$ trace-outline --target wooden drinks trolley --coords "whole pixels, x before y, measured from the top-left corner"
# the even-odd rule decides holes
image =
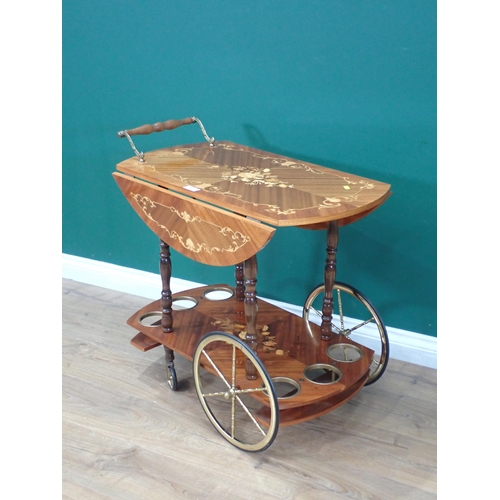
[[[375,308],[363,294],[351,286],[336,281],[336,257],[339,227],[360,220],[381,205],[391,194],[388,184],[209,137],[199,119],[193,117],[182,120],[170,120],[117,133],[128,140],[136,155],[118,164],[113,176],[127,200],[147,225],[160,239],[160,270],[162,286],[161,297],[132,315],[127,323],[138,332],[130,343],[143,351],[164,345],[169,385],[174,391],[178,388],[173,356],[178,354],[192,361],[194,382],[201,405],[211,423],[224,438],[237,447],[249,451],[260,451],[270,447],[280,427],[303,422],[321,416],[346,402],[365,386],[378,380],[385,370],[389,357],[389,344],[386,329]],[[326,232],[326,261],[323,281],[306,297],[301,318],[257,297],[257,254],[271,239],[278,227],[291,226]],[[172,269],[170,247],[196,261],[215,266],[235,266],[235,283],[200,287],[172,295],[170,285]],[[130,136],[169,129],[197,122],[207,141],[139,153]]]

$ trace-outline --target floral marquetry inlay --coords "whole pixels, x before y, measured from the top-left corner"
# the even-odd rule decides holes
[[[236,167],[232,167],[230,172],[225,172],[221,175],[221,179],[231,182],[243,182],[249,185],[262,185],[267,187],[294,188],[293,184],[280,180],[277,175],[273,174],[269,168],[261,169],[254,167],[242,167],[238,166]]]
[[[198,215],[193,216],[186,211],[179,212],[175,207],[163,205],[153,201],[147,197],[143,196],[139,194],[131,193],[132,197],[149,220],[156,223],[159,227],[167,232],[171,238],[178,241],[184,248],[190,252],[197,253],[204,252],[211,255],[215,252],[236,252],[251,240],[239,231],[235,231],[228,227],[222,227],[210,221],[204,220]],[[223,245],[210,245],[210,237],[203,241],[197,241],[196,234],[206,235],[215,234],[219,236],[216,239],[218,243],[223,242]],[[196,226],[198,227],[190,229],[188,225]],[[171,214],[166,217],[166,212]],[[185,235],[191,234],[191,238]]]

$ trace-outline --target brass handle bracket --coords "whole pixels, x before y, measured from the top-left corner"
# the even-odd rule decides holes
[[[135,146],[135,145],[130,136],[126,130],[122,130],[124,131],[119,131],[117,134],[119,138],[125,137],[127,138],[134,152],[139,159],[140,162],[144,162],[144,152],[139,152]]]
[[[214,137],[209,137],[202,123],[198,118],[193,116],[194,117],[191,117],[192,120],[197,122],[200,127],[202,133],[207,141],[208,143],[209,141],[210,146],[211,146],[215,145],[213,144],[215,140]]]

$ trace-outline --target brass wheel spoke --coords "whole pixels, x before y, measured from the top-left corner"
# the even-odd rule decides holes
[[[207,393],[202,393],[202,395],[204,398],[211,397],[221,397],[219,396],[225,397],[227,393],[227,391],[219,391],[221,392]]]
[[[374,319],[373,317],[369,319],[364,321],[353,327],[348,330],[350,332],[352,332],[374,321]]]
[[[345,331],[343,313],[342,304],[342,300],[340,292],[340,290],[337,290],[338,306],[339,310],[339,314],[341,326],[341,331],[343,332]]]
[[[202,352],[210,363],[216,372],[219,376],[224,382],[229,389],[233,388],[232,387],[226,379],[222,373],[215,364],[205,350],[202,351]]]
[[[236,395],[237,394],[240,394],[256,392],[263,392],[267,389],[264,387],[260,387],[258,388],[240,389],[234,391]]]
[[[266,432],[264,431],[260,425],[253,416],[250,411],[240,398],[236,395],[236,399],[240,404],[249,417],[261,433],[265,436]],[[233,401],[234,403],[234,398]]]
[[[344,360],[347,361],[348,359],[347,353],[347,349],[345,346],[343,349],[344,356]]]
[[[311,306],[310,309],[311,310],[315,312],[321,319],[322,315],[318,310]]]

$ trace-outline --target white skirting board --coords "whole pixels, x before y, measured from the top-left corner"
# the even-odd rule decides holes
[[[160,297],[161,285],[161,275],[137,270],[66,254],[62,254],[62,278],[69,279],[89,284],[155,300]],[[437,365],[437,338],[386,326],[389,338],[390,350],[390,358],[396,359],[436,369]],[[175,293],[205,285],[173,277],[171,277],[171,291]],[[294,305],[259,297],[290,312],[302,316],[302,305]]]

